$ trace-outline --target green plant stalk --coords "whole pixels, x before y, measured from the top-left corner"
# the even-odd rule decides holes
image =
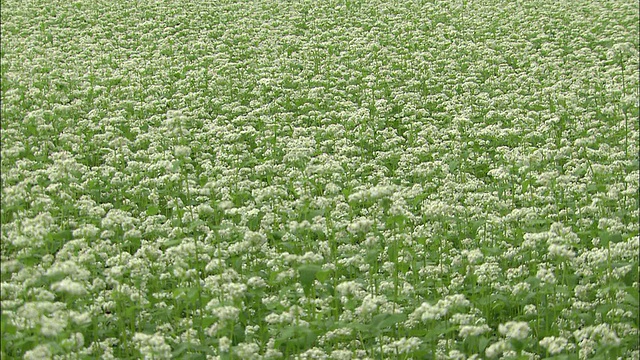
[[[187,200],[192,221],[194,218],[193,206],[191,206],[191,193],[187,176],[182,170],[183,182],[185,185],[187,196]],[[196,274],[197,302],[196,308],[203,308],[202,299],[201,276],[199,269]],[[200,264],[200,253],[199,249],[197,236],[195,233],[195,229],[193,229],[194,233],[193,236],[195,257],[196,269]],[[201,315],[197,317],[199,322],[199,326],[197,326],[199,339],[201,344],[204,343],[205,337],[203,326],[201,326],[202,322],[202,317]],[[195,308],[193,314],[195,315]]]
[[[628,118],[627,111],[625,106],[623,106],[622,109],[624,117],[625,123],[625,158],[628,158]],[[621,58],[620,60],[620,64],[622,81],[623,89],[623,96],[626,95],[626,88],[625,67],[624,62]]]

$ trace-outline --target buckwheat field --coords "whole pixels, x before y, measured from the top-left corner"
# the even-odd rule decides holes
[[[1,10],[1,355],[2,359],[452,359],[639,359],[639,17],[636,0],[245,0],[239,1],[1,0]]]

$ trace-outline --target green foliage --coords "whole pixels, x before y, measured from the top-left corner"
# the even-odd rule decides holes
[[[182,359],[319,358],[425,358],[486,356],[502,343],[514,358],[576,359],[580,349],[588,359],[630,358],[638,348],[638,154],[638,29],[637,7],[624,3],[571,1],[501,2],[446,1],[214,2],[195,1],[141,4],[133,9],[127,1],[50,3],[3,1],[0,74],[2,131],[0,231],[1,358],[178,358]]]

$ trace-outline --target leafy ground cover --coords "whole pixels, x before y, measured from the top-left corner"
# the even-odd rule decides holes
[[[317,1],[84,1],[1,0],[2,133],[1,292],[2,359],[170,359],[638,359],[639,148],[638,113],[638,1],[505,1],[347,0]]]

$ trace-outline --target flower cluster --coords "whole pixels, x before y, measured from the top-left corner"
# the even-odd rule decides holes
[[[2,53],[0,247],[1,358],[52,359],[104,358],[315,359],[441,358],[446,359],[578,357],[583,358],[638,358],[639,145],[638,110],[638,10],[632,1],[397,1],[150,1],[135,7],[125,1],[7,1],[2,1]]]

